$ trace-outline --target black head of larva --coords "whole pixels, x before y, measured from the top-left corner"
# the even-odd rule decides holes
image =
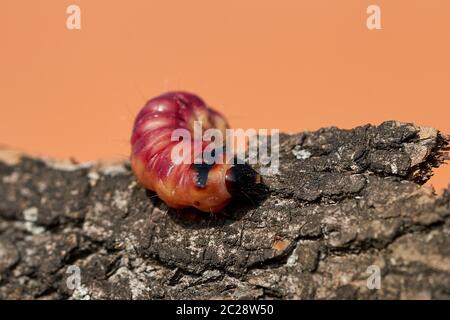
[[[259,174],[250,166],[245,163],[243,164],[237,164],[228,169],[226,173],[225,180],[227,189],[230,194],[235,195],[248,195],[252,194],[255,190],[256,186],[261,183],[261,178]]]

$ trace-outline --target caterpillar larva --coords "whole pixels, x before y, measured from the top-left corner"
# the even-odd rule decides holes
[[[254,185],[260,182],[260,177],[248,164],[231,164],[227,163],[193,164],[194,154],[191,159],[193,163],[184,163],[176,164],[172,159],[172,150],[180,142],[170,139],[175,129],[186,129],[193,133],[195,122],[201,122],[203,131],[213,127],[221,131],[224,138],[228,124],[223,116],[206,105],[203,100],[196,95],[184,92],[169,92],[148,101],[136,117],[131,140],[132,147],[131,160],[132,169],[138,181],[146,188],[156,192],[159,197],[170,207],[175,208],[193,207],[206,212],[219,212],[224,208],[234,195],[243,193]],[[194,144],[193,138],[189,141],[182,141],[186,143]],[[202,143],[201,148],[205,148],[206,144]]]

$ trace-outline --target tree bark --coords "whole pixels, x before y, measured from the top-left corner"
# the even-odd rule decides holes
[[[0,152],[0,299],[213,299],[252,299],[377,298],[381,299],[450,298],[450,189],[438,196],[431,188],[420,186],[432,176],[432,168],[440,165],[446,158],[448,138],[434,129],[395,122],[386,122],[377,127],[369,125],[349,130],[331,128],[280,137],[280,173],[262,177],[268,189],[264,196],[253,195],[248,201],[235,200],[223,214],[213,215],[187,210],[181,212],[167,208],[157,197],[146,191],[135,182],[128,163],[110,164],[70,164],[34,158],[4,150]],[[80,286],[72,286],[76,268],[80,270]]]

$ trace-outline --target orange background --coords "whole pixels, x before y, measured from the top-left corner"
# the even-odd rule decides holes
[[[38,1],[2,0],[0,6],[0,143],[38,154],[59,157],[73,157],[79,160],[127,158],[129,153],[128,143],[133,117],[148,98],[169,90],[182,89],[198,93],[211,105],[225,113],[233,127],[276,128],[291,132],[310,130],[333,125],[348,128],[370,122],[377,124],[384,120],[395,119],[435,127],[450,134],[450,0],[397,0],[393,1],[335,0],[114,0],[44,0]],[[366,9],[369,4],[379,4],[382,10],[382,30],[371,31],[366,28]],[[82,30],[69,31],[66,27],[66,7],[74,3],[81,7]],[[431,182],[440,189],[450,183],[450,166],[443,166]]]

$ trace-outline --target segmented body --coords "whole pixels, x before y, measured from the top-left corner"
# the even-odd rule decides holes
[[[159,197],[170,207],[175,208],[193,207],[206,212],[219,212],[229,202],[232,196],[227,188],[226,179],[227,172],[231,165],[227,164],[215,164],[209,167],[205,173],[188,163],[175,164],[172,158],[172,149],[180,142],[171,140],[172,132],[177,129],[186,129],[190,131],[192,140],[182,142],[194,144],[194,121],[200,121],[204,130],[211,128],[219,129],[225,138],[225,131],[228,126],[226,121],[222,115],[208,107],[202,99],[195,95],[184,92],[169,92],[148,101],[139,113],[136,118],[131,139],[132,148],[131,161],[132,169],[139,182],[146,188],[156,192]],[[192,162],[196,155],[192,153]],[[203,149],[207,144],[202,144]]]

